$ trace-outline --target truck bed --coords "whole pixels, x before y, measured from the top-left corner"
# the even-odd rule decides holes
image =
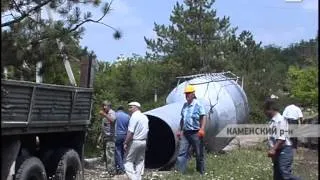
[[[5,80],[1,80],[1,125],[2,135],[26,134],[58,132],[73,131],[84,131],[90,123],[93,89],[89,88],[66,86],[47,84],[29,82],[25,81]]]

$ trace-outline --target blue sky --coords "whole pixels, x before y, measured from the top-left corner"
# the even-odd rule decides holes
[[[239,31],[248,30],[253,33],[255,40],[260,41],[265,45],[272,44],[284,47],[292,43],[298,42],[303,39],[307,40],[316,36],[318,29],[318,0],[304,0],[300,3],[289,3],[284,0],[216,0],[214,7],[217,11],[217,16],[229,16],[233,27],[238,25]],[[131,56],[133,52],[134,54],[144,55],[147,50],[144,40],[144,36],[151,38],[157,37],[153,30],[155,22],[159,24],[170,24],[169,17],[176,0],[114,0],[111,13],[104,18],[103,22],[120,29],[123,34],[123,38],[119,40],[114,40],[112,36],[112,31],[104,26],[96,24],[89,24],[85,25],[86,31],[81,42],[81,46],[86,46],[97,54],[99,60],[114,62],[121,53],[125,56]],[[99,10],[95,9],[94,15],[98,16]]]

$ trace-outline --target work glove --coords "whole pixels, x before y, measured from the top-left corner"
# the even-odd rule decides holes
[[[99,113],[101,116],[106,116],[106,113],[102,110],[100,110]]]
[[[199,136],[197,137],[203,138],[205,135],[205,133],[203,129],[201,128],[200,128],[197,134]]]
[[[276,152],[274,149],[270,149],[272,150],[269,150],[267,155],[269,155],[267,156],[273,158],[275,156]]]

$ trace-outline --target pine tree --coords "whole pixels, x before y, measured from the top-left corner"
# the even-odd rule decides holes
[[[230,26],[229,17],[225,16],[221,18],[217,17],[216,10],[213,8],[214,0],[185,0],[183,4],[177,2],[174,7],[170,18],[171,24],[167,26],[163,25],[155,24],[154,29],[158,37],[155,39],[145,39],[148,49],[152,52],[146,53],[151,57],[175,61],[181,64],[186,69],[185,72],[192,73],[202,71],[221,71],[225,65],[224,57],[228,38],[236,31],[236,28],[231,28]]]
[[[83,48],[79,47],[80,40],[85,30],[83,26],[86,23],[97,23],[114,30],[114,39],[120,39],[121,33],[111,26],[103,23],[102,20],[111,11],[112,0],[108,2],[103,3],[99,0],[82,0],[84,1],[72,0],[63,1],[57,0],[43,0],[27,1],[17,0],[13,1],[3,0],[1,6],[1,14],[3,21],[1,23],[2,36],[1,53],[1,62],[2,66],[11,66],[15,68],[16,72],[16,79],[20,76],[31,77],[24,80],[34,80],[35,68],[36,63],[40,61],[43,62],[43,67],[41,72],[45,72],[44,78],[51,83],[63,84],[67,81],[62,78],[66,74],[62,63],[61,51],[58,47],[57,40],[64,43],[63,53],[71,57],[77,57],[77,59],[81,59]],[[94,19],[91,12],[80,8],[87,5],[93,5],[94,7],[102,9],[102,14],[100,18]],[[60,16],[59,19],[52,19],[50,16],[51,13]],[[43,16],[47,10],[49,19]]]

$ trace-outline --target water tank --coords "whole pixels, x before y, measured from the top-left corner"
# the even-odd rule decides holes
[[[207,114],[206,135],[204,139],[205,145],[207,150],[212,152],[222,150],[233,138],[217,138],[216,135],[228,124],[241,124],[247,122],[249,109],[246,95],[242,88],[238,83],[239,78],[230,72],[226,72],[222,73],[213,73],[179,77],[177,86],[168,94],[166,101],[167,105],[154,109],[145,113],[149,119],[149,126],[148,149],[146,153],[146,168],[158,168],[170,165],[175,161],[177,154],[179,142],[175,134],[179,127],[179,122],[181,118],[180,113],[182,106],[186,101],[184,93],[184,89],[187,84],[191,84],[194,85],[196,91],[195,93],[197,98],[204,106]]]

